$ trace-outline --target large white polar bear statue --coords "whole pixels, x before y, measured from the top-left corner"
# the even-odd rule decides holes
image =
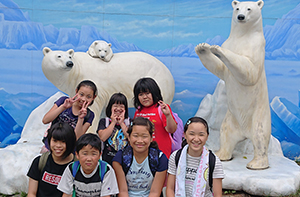
[[[171,103],[174,95],[175,86],[173,77],[168,69],[164,64],[154,57],[144,52],[130,52],[116,53],[112,59],[108,62],[105,62],[98,58],[91,57],[88,53],[80,52],[76,52],[72,49],[65,51],[53,51],[49,48],[45,47],[43,50],[44,57],[42,63],[42,69],[44,74],[50,82],[52,82],[57,88],[70,96],[75,95],[76,86],[83,80],[88,79],[93,81],[97,85],[98,91],[98,95],[95,100],[94,104],[90,108],[95,114],[94,120],[88,132],[96,132],[96,131],[101,114],[105,109],[112,94],[119,92],[123,93],[127,97],[128,101],[129,107],[133,107],[132,99],[133,97],[133,87],[137,80],[145,76],[154,78],[161,90],[165,102],[169,104]]]
[[[244,2],[232,1],[233,12],[230,36],[221,47],[216,45],[212,46],[206,43],[202,43],[196,46],[195,50],[201,61],[206,68],[221,79],[225,81],[228,109],[220,129],[220,150],[216,152],[221,160],[230,160],[232,157],[232,153],[237,143],[247,138],[252,141],[254,149],[254,158],[247,164],[247,168],[252,169],[263,169],[268,168],[268,148],[271,131],[271,123],[267,84],[264,66],[265,52],[265,41],[263,33],[261,9],[265,3],[260,0],[256,2]]]

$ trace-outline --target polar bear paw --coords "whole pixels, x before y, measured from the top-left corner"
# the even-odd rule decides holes
[[[223,52],[220,46],[216,45],[212,45],[210,48],[210,51],[215,55],[220,58],[223,54]]]
[[[232,160],[232,155],[233,154],[229,153],[230,152],[223,149],[218,150],[220,151],[215,152],[215,153],[219,158],[221,161],[228,161]]]
[[[206,43],[202,43],[198,44],[195,48],[195,52],[199,55],[202,55],[208,53],[210,53],[210,45]]]
[[[255,157],[247,164],[247,168],[249,169],[256,170],[261,170],[269,168],[268,157],[266,156],[264,157]]]

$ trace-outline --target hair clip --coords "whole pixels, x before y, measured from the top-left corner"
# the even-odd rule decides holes
[[[191,122],[191,120],[188,120],[186,124],[189,125]]]

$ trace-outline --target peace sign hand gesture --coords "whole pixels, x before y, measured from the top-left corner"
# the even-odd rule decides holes
[[[161,101],[158,101],[159,106],[160,104],[161,110],[165,116],[167,116],[171,114],[169,107],[168,108],[167,104],[160,100]]]
[[[78,116],[78,118],[84,119],[84,117],[85,117],[87,113],[87,109],[90,103],[91,102],[84,101],[84,102],[81,109],[80,110]]]
[[[74,103],[79,100],[78,94],[77,93],[74,97],[65,99],[64,104],[63,102],[63,107],[66,109],[70,108],[71,106],[72,108],[73,103]]]

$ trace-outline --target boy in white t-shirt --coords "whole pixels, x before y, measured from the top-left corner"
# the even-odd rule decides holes
[[[69,164],[65,170],[63,174],[60,182],[57,188],[64,193],[62,197],[71,197],[74,193],[76,197],[77,196],[87,197],[92,196],[108,196],[120,193],[119,192],[117,182],[113,168],[105,162],[100,160],[101,150],[101,143],[100,139],[96,134],[88,133],[81,136],[76,143],[76,150],[75,154],[79,161]]]

